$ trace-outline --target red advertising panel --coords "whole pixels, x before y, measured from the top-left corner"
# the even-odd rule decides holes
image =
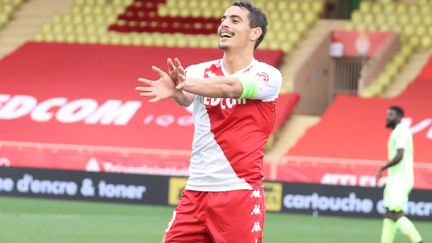
[[[293,182],[312,183],[316,183],[334,185],[355,186],[368,187],[382,186],[386,179],[385,175],[381,180],[377,182],[375,176],[378,169],[385,161],[354,159],[332,158],[303,157],[297,156],[287,156],[282,159],[282,163],[277,164],[276,175],[273,179]],[[416,163],[415,168],[415,183],[414,187],[418,189],[432,189],[432,166],[428,163]]]
[[[172,100],[155,103],[150,103],[138,95],[134,89],[139,83],[135,80],[141,76],[157,78],[150,68],[155,65],[166,69],[166,57],[178,57],[186,66],[208,60],[220,58],[222,53],[216,49],[198,49],[112,46],[33,43],[28,43],[0,62],[0,164],[11,166],[66,169],[155,174],[186,175],[192,140],[193,124],[190,109],[179,106]],[[281,125],[293,109],[299,97],[295,94],[280,95],[277,107],[277,128]],[[257,58],[270,64],[277,65],[283,54],[278,51],[257,51]]]
[[[369,57],[373,56],[377,51],[380,47],[384,43],[391,33],[387,32],[368,32],[346,31],[338,30],[332,32],[331,37],[331,41],[333,46],[335,45],[342,49],[342,56],[349,57],[357,57],[361,55]]]

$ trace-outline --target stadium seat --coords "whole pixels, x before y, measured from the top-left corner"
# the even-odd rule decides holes
[[[164,1],[158,0],[114,0],[109,3],[103,0],[77,0],[69,14],[57,14],[53,16],[51,23],[44,26],[41,31],[35,36],[34,41],[53,41],[60,42],[64,40],[69,43],[91,43],[145,45],[154,45],[204,47],[216,46],[216,34],[220,19],[220,15],[232,2],[227,0],[218,1],[204,0],[168,0]],[[275,35],[270,31],[266,38],[266,42],[262,44],[262,48],[281,49],[287,52],[291,51],[318,19],[323,7],[322,1],[263,1],[259,0],[256,4],[262,4],[271,23],[271,29],[281,34]],[[169,33],[161,35],[156,33]]]
[[[432,44],[432,15],[430,14],[432,10],[432,5],[427,1],[419,1],[412,3],[408,3],[392,1],[382,1],[378,2],[366,1],[361,1],[359,10],[353,12],[351,16],[351,22],[344,27],[348,30],[367,31],[391,31],[400,33],[400,38],[402,45],[401,49],[395,57],[387,66],[383,73],[388,75],[392,79],[402,67],[407,59],[416,48],[430,49]],[[381,89],[374,87],[373,91],[378,91]],[[375,92],[366,92],[369,95],[377,93]],[[387,81],[388,77],[380,79]]]
[[[5,26],[6,26],[9,21],[14,18],[14,14],[20,7],[25,1],[23,0],[10,0],[6,1],[2,0],[4,1],[0,1],[0,30]]]

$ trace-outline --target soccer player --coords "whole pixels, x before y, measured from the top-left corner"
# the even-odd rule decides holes
[[[263,11],[249,1],[238,1],[226,10],[221,20],[218,30],[219,38],[219,47],[223,52],[223,58],[190,66],[184,71],[179,59],[168,59],[168,72],[164,72],[156,67],[151,68],[161,76],[158,80],[138,79],[146,85],[136,88],[142,96],[151,97],[150,102],[173,98],[181,105],[186,106],[193,104],[193,114],[195,128],[189,169],[190,173],[186,187],[167,227],[163,242],[184,242],[255,243],[262,242],[262,233],[264,225],[265,211],[263,184],[263,163],[264,147],[275,124],[275,101],[278,96],[282,80],[280,72],[275,68],[254,58],[254,51],[263,39],[267,30],[267,19]]]
[[[387,120],[386,127],[392,129],[388,144],[388,156],[390,161],[380,168],[376,177],[377,181],[381,178],[384,171],[388,169],[388,175],[384,192],[384,206],[386,209],[381,238],[381,243],[390,243],[394,240],[397,229],[401,230],[401,232],[409,238],[411,242],[422,242],[422,238],[413,224],[403,213],[407,206],[409,194],[414,184],[413,161],[413,144],[412,135],[408,126],[400,122],[404,115],[403,109],[397,106],[391,106],[387,112]]]

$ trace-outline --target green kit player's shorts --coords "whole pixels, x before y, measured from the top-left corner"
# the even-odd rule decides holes
[[[397,185],[387,185],[384,190],[384,207],[391,211],[399,212],[403,211],[407,208],[409,195],[412,188],[407,188],[403,186]]]

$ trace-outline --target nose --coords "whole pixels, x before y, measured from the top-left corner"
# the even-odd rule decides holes
[[[221,27],[227,28],[228,26],[228,21],[227,23],[228,19],[227,17],[226,19],[222,20],[220,24],[220,28]]]

